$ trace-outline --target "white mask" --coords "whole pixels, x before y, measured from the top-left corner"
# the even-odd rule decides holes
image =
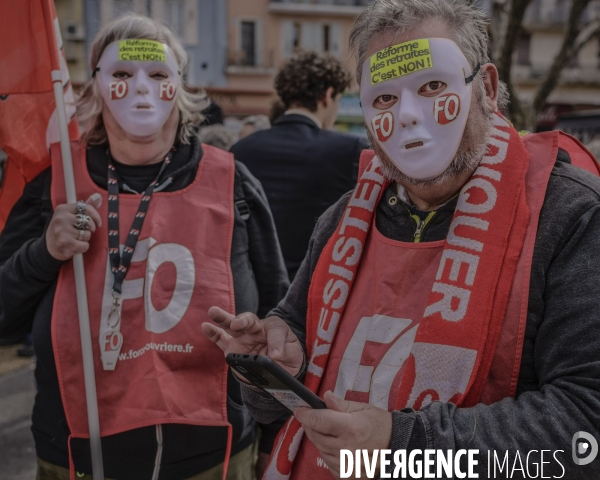
[[[385,48],[372,56],[364,63],[361,85],[361,101],[366,123],[374,139],[402,173],[415,180],[430,180],[442,174],[452,162],[458,150],[465,128],[470,106],[472,90],[472,81],[479,67],[473,72],[467,60],[457,45],[449,39],[432,38],[411,41]]]
[[[129,134],[141,137],[153,135],[161,130],[168,118],[175,104],[176,95],[180,80],[177,62],[172,51],[167,45],[156,41],[135,39],[136,40],[120,40],[112,43],[105,48],[98,64],[97,73],[100,91],[105,102],[118,124]]]

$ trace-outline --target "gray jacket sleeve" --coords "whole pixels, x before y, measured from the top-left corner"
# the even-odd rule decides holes
[[[289,286],[289,282],[274,223],[266,195],[260,183],[241,162],[235,161],[236,170],[239,175],[245,199],[250,213],[247,220],[239,220],[236,214],[236,221],[245,222],[247,238],[248,257],[252,266],[258,292],[259,301],[256,315],[262,317],[282,299]],[[250,287],[234,277],[234,290],[241,292]],[[245,257],[241,256],[237,261],[247,261]],[[236,272],[236,265],[232,264],[232,270]],[[244,228],[239,229],[243,232]]]
[[[63,262],[53,258],[48,251],[45,240],[45,228],[52,214],[51,210],[45,210],[43,198],[45,189],[49,191],[49,169],[47,169],[26,186],[22,195],[10,212],[4,229],[0,238],[0,338],[21,335],[30,333],[35,310],[39,302],[48,289],[56,280]]]
[[[232,259],[232,271],[242,271],[248,267],[242,264],[249,260],[252,266],[252,272],[256,285],[256,293],[259,297],[256,312],[259,317],[264,317],[283,297],[289,286],[289,281],[268,201],[261,184],[249,171],[245,165],[236,161],[236,170],[240,180],[244,198],[247,204],[250,214],[246,220],[242,219],[237,205],[236,225],[245,223],[245,228],[238,228],[238,234],[247,236],[247,241],[241,242],[241,248],[248,248],[247,255],[240,255]],[[280,417],[282,413],[289,414],[286,410],[264,421],[256,415],[255,416],[261,424],[262,433],[259,448],[260,452],[269,453],[272,449],[273,443],[279,430],[288,416]],[[234,275],[234,289],[236,293],[236,304],[238,295],[245,295],[251,297],[250,289],[254,287],[247,282],[247,277]],[[243,400],[246,393],[242,385],[241,395]],[[240,305],[236,305],[237,313],[240,313]],[[240,262],[242,265],[235,265],[234,262]]]
[[[391,449],[480,449],[478,472],[481,478],[488,478],[488,451],[491,473],[494,468],[494,454],[502,461],[508,450],[508,465],[513,469],[518,450],[524,464],[528,453],[537,450],[530,459],[539,463],[542,450],[548,450],[545,455],[544,476],[569,479],[597,479],[600,471],[599,459],[587,466],[577,466],[572,459],[572,438],[576,432],[585,431],[600,441],[600,298],[598,292],[600,278],[600,180],[566,165],[557,164],[550,182],[540,220],[533,261],[527,321],[517,398],[507,398],[490,406],[481,404],[471,408],[458,408],[450,403],[435,402],[416,412],[396,412]],[[496,464],[496,478],[506,478],[506,467],[501,475]]]

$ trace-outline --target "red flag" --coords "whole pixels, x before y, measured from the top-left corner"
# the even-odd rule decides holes
[[[63,86],[71,139],[79,139],[79,131],[75,115],[74,98],[62,45],[62,40],[53,1],[49,0],[0,1],[0,43],[4,48],[0,50],[0,134],[0,147],[9,155],[0,193],[0,231],[4,226],[6,219],[12,207],[21,194],[24,185],[50,165],[49,145],[59,141],[58,126],[51,74],[52,70],[61,70],[63,77]]]

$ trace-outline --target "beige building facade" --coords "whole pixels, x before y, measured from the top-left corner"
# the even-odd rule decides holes
[[[188,85],[206,88],[210,95],[223,108],[225,115],[240,117],[258,113],[268,113],[276,96],[273,85],[276,74],[283,61],[299,49],[328,53],[340,59],[352,71],[355,64],[348,51],[348,38],[356,16],[371,0],[55,0],[56,7],[63,36],[72,81],[76,89],[88,80],[91,73],[87,65],[87,58],[92,40],[101,27],[124,13],[131,12],[149,16],[170,27],[181,40],[190,58],[187,80]]]
[[[565,0],[534,0],[529,8],[523,23],[523,32],[517,43],[514,55],[512,78],[520,98],[528,103],[532,102],[541,82],[545,77],[562,45],[567,20],[572,2]],[[547,129],[555,126],[561,114],[600,108],[600,40],[596,38],[585,45],[562,72],[559,84],[549,97],[547,106],[542,112],[538,120],[539,129]],[[584,28],[595,25],[600,19],[600,1],[593,0],[583,16]]]
[[[189,63],[186,81],[190,85],[225,85],[225,60],[227,48],[226,19],[226,0],[55,0],[60,25],[65,43],[65,49],[74,86],[77,88],[90,78],[91,73],[87,65],[87,60],[92,42],[99,30],[109,22],[128,12],[132,12],[151,17],[168,26],[181,41],[189,57]]]
[[[348,40],[355,18],[373,0],[55,0],[72,81],[76,88],[90,78],[87,57],[91,41],[102,26],[123,13],[131,11],[150,16],[169,26],[181,40],[190,58],[187,80],[188,85],[206,88],[209,94],[223,109],[226,116],[242,117],[258,113],[268,113],[276,97],[273,85],[277,71],[286,58],[299,49],[328,53],[340,59],[353,74],[356,64],[348,50]],[[530,102],[561,45],[571,0],[533,0],[525,17],[523,33],[518,40],[514,55],[513,80],[520,97]],[[550,97],[548,105],[539,118],[541,127],[553,127],[561,113],[600,107],[600,41],[596,39],[586,45],[563,72],[560,83]],[[358,99],[348,98],[340,113],[356,120],[360,111]],[[600,0],[593,0],[584,15],[585,24],[600,20]],[[493,0],[476,0],[477,5],[490,13]],[[356,93],[357,87],[354,83],[352,88]]]
[[[85,48],[86,36],[84,9],[84,0],[55,0],[55,6],[63,40],[63,46],[69,70],[71,81],[75,85],[84,83],[88,77],[86,63],[86,52]]]
[[[273,86],[276,74],[283,61],[298,50],[310,50],[329,54],[339,59],[353,72],[356,65],[348,50],[348,40],[355,18],[370,0],[321,0],[317,1],[227,0],[227,21],[228,43],[226,73],[227,84],[224,88],[210,88],[209,92],[229,115],[242,116],[257,113],[268,113],[272,103],[276,98]]]

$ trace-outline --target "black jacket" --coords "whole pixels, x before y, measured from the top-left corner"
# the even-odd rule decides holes
[[[367,142],[359,137],[319,128],[313,121],[303,115],[289,114],[279,118],[269,130],[258,131],[235,144],[231,150],[237,159],[243,163],[262,184],[270,204],[287,269],[292,280],[307,252],[309,240],[318,218],[345,193],[354,188],[357,178],[360,152],[367,147]]]
[[[52,214],[50,199],[51,172],[49,168],[26,186],[24,193],[11,212],[0,240],[0,335],[8,336],[33,330],[33,340],[37,357],[36,376],[38,391],[34,408],[32,428],[38,456],[48,462],[68,468],[67,440],[69,432],[61,400],[50,333],[53,301],[57,277],[62,264],[49,255],[45,241],[45,230]],[[231,255],[236,309],[238,313],[251,311],[263,316],[282,298],[289,284],[265,195],[260,185],[244,166],[236,162],[235,194],[237,198]],[[226,432],[224,428],[175,425],[163,425],[160,479],[176,480],[189,478],[222,462],[225,454]],[[151,479],[158,450],[157,428],[152,426],[102,438],[105,476],[116,479]],[[238,383],[230,376],[228,384],[228,418],[233,427],[233,455],[254,442],[254,424],[241,401]],[[199,141],[194,137],[191,145],[180,145],[164,175],[175,177],[164,191],[175,191],[187,187],[195,177],[202,155]],[[118,175],[130,188],[141,192],[156,176],[161,164],[138,167],[116,164]],[[105,189],[107,184],[107,147],[90,148],[87,153],[87,166],[91,177],[98,186]],[[89,441],[72,439],[71,444],[76,471],[91,473]],[[278,427],[264,432],[261,450],[269,453]],[[251,215],[245,221],[240,213],[245,201]]]
[[[471,408],[458,408],[450,402],[433,402],[417,412],[407,409],[393,413],[391,450],[436,449],[480,449],[479,464],[475,469],[480,478],[524,478],[519,471],[507,477],[507,468],[488,477],[487,451],[496,451],[501,464],[506,451],[509,451],[509,472],[515,463],[517,449],[524,466],[528,452],[535,451],[529,459],[531,475],[535,475],[535,461],[539,467],[541,450],[546,450],[543,478],[562,478],[566,480],[595,480],[600,478],[600,457],[589,465],[578,467],[572,460],[571,440],[576,432],[585,431],[600,441],[600,297],[598,293],[600,275],[600,179],[571,165],[567,151],[559,150],[558,160],[551,174],[539,222],[531,270],[528,312],[516,398],[507,398],[492,405],[480,404]],[[320,218],[311,240],[307,256],[285,298],[271,314],[285,319],[301,341],[305,342],[305,326],[309,285],[321,252],[337,227],[350,198],[350,194],[343,197]],[[388,201],[398,193],[393,183],[385,191],[376,211],[376,227],[383,236],[398,241],[413,242],[416,223],[403,201]],[[422,232],[421,243],[446,239],[457,203],[456,199],[440,208]],[[254,416],[264,422],[277,417],[281,406],[244,386],[243,395]],[[565,470],[559,464],[547,450],[554,451]]]

